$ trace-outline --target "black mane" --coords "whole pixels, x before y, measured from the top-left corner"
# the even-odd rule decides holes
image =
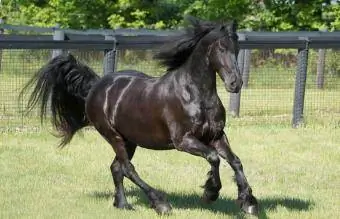
[[[175,36],[170,42],[171,43],[166,43],[154,57],[154,58],[159,60],[162,65],[166,66],[168,71],[174,70],[181,66],[184,62],[185,63],[199,41],[207,34],[215,28],[216,28],[217,24],[215,23],[205,21],[201,21],[193,17],[188,17],[189,25],[186,29],[185,33],[179,36]]]

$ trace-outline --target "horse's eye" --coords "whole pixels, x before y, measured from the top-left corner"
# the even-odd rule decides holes
[[[219,51],[223,53],[227,50],[226,49],[222,47],[219,47]]]

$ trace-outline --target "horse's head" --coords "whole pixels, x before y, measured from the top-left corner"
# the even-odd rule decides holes
[[[228,92],[237,93],[241,88],[243,83],[241,74],[238,65],[237,61],[237,57],[239,50],[238,36],[236,35],[237,23],[232,21],[231,23],[218,26],[213,29],[207,36],[210,41],[208,48],[207,56],[207,60],[215,72],[217,72],[223,81]]]

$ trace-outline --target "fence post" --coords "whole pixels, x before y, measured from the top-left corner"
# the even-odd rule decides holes
[[[117,46],[117,42],[115,36],[109,35],[105,35],[105,40],[111,40],[113,41],[113,45],[112,50],[105,50],[104,53],[104,64],[103,62],[104,68],[104,75],[108,74],[113,73],[116,71],[116,67],[117,63],[116,64]]]
[[[318,50],[318,54],[317,69],[317,73],[316,84],[318,89],[322,89],[324,86],[324,80],[325,62],[325,56],[326,50],[322,48]],[[323,28],[322,32],[326,32],[328,30],[324,29]]]
[[[249,76],[250,72],[251,58],[251,50],[249,49],[245,49],[244,52],[244,66],[242,78],[243,82],[243,88],[247,88],[248,86]],[[249,32],[253,31],[251,29],[247,29],[248,33]]]
[[[1,69],[2,66],[2,50],[0,47],[0,74],[1,72],[2,67]],[[0,27],[0,37],[3,33],[4,35],[4,29]],[[0,18],[0,24],[4,24],[5,22],[6,21],[2,18]]]
[[[309,43],[309,39],[304,37],[302,38],[298,38],[305,41],[305,48],[299,49],[298,52],[298,59],[296,76],[295,85],[294,101],[293,110],[293,117],[292,124],[293,128],[296,128],[300,126],[303,122],[304,99],[305,95],[306,80],[307,76],[308,57]]]
[[[240,108],[241,90],[237,93],[232,93],[230,94],[229,111],[231,115],[235,117],[239,117]],[[244,62],[245,50],[243,49],[242,48],[239,52],[237,59],[239,68],[241,75],[243,75],[244,66]],[[238,34],[239,38],[239,40],[245,40],[245,34]]]
[[[58,41],[63,41],[65,39],[65,35],[64,31],[60,30],[60,25],[58,24],[56,24],[55,28],[57,29],[54,29],[53,40]],[[63,50],[61,49],[53,49],[52,54],[52,58],[53,58],[57,56],[62,54],[63,52]]]

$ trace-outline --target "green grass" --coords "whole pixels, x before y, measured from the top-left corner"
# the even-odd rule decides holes
[[[113,185],[109,168],[115,153],[99,134],[91,129],[83,131],[83,136],[76,135],[70,146],[62,150],[56,148],[58,140],[47,129],[39,132],[7,132],[2,134],[0,148],[0,218],[145,218],[159,218],[149,206],[145,195],[134,185],[129,180],[125,180],[129,202],[135,207],[137,211],[125,211],[112,208]],[[241,120],[235,119],[230,121],[227,132],[234,151],[242,160],[249,181],[261,205],[261,218],[339,218],[340,210],[339,184],[340,180],[340,149],[340,129],[326,128],[321,126],[296,129],[278,125],[265,127],[243,124]],[[226,218],[243,217],[233,200],[237,197],[236,186],[232,179],[233,173],[229,166],[221,165],[221,177],[223,186],[219,200],[211,205],[205,205],[200,202],[202,190],[199,186],[204,183],[209,166],[207,162],[200,158],[176,151],[154,151],[138,148],[133,162],[141,177],[153,186],[165,192],[174,209],[173,214],[167,218]]]

